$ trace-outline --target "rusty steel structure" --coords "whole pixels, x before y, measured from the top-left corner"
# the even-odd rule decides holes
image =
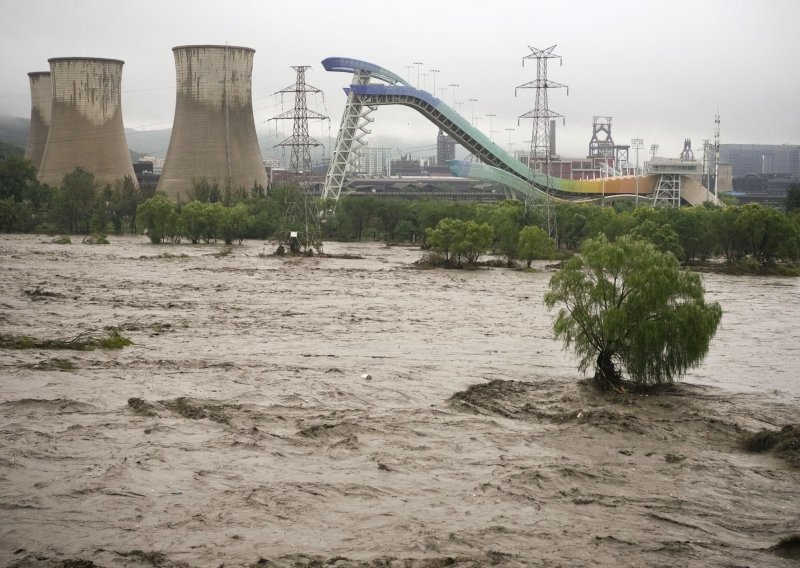
[[[249,190],[255,186],[267,189],[268,181],[256,133],[252,104],[252,69],[255,50],[247,47],[212,45],[190,45],[173,48],[176,70],[176,99],[174,121],[168,150],[157,190],[165,192],[173,201],[191,200],[193,184],[201,180],[220,185],[220,189]]]
[[[124,132],[121,104],[121,75],[124,62],[116,59],[65,57],[49,59],[52,85],[52,102],[50,116],[50,125],[38,175],[39,181],[54,186],[61,185],[64,176],[79,166],[94,174],[96,182],[101,185],[110,184],[127,175],[136,180]]]
[[[47,72],[34,72],[28,73],[31,92],[31,106],[30,127],[25,154],[25,158],[31,161],[38,171],[40,169],[50,127],[52,98],[53,99],[51,73]]]

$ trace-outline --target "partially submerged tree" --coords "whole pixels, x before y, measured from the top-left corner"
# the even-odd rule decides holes
[[[552,277],[544,301],[549,309],[561,305],[554,323],[554,335],[577,354],[581,372],[594,366],[596,381],[605,388],[618,387],[625,377],[638,384],[653,385],[672,383],[703,360],[721,319],[722,311],[718,303],[705,304],[704,291],[699,275],[680,269],[677,260],[672,254],[660,252],[650,243],[624,236],[611,243],[603,235],[584,241],[580,255],[569,260],[563,269]]]
[[[493,228],[487,223],[480,224],[471,220],[467,221],[447,218],[441,220],[434,229],[426,229],[426,239],[430,248],[442,255],[446,266],[462,267],[465,261],[467,265],[476,266],[479,257],[489,248],[493,238]]]
[[[518,232],[518,255],[521,259],[526,261],[527,268],[531,268],[531,264],[534,259],[548,259],[552,258],[555,252],[555,243],[542,228],[535,226],[527,226]]]

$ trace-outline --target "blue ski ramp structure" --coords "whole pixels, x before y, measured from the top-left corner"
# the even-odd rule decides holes
[[[602,198],[616,198],[656,194],[661,175],[638,176],[624,176],[590,180],[561,179],[530,168],[507,152],[442,100],[423,90],[415,88],[397,74],[375,64],[350,58],[331,57],[323,60],[322,64],[327,71],[353,73],[351,84],[344,89],[348,97],[330,167],[326,176],[323,197],[338,200],[346,181],[346,174],[355,157],[357,150],[364,144],[363,139],[369,132],[368,126],[374,120],[370,115],[381,105],[401,105],[413,108],[463,146],[480,161],[448,161],[452,175],[499,183],[510,188],[515,195],[524,199],[543,199],[549,194],[558,199],[587,201]],[[687,176],[679,176],[687,180],[681,197],[692,205],[715,200],[714,196],[698,183]]]

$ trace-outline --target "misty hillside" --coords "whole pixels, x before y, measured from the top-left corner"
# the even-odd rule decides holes
[[[6,116],[0,116],[0,142],[20,147],[24,149],[27,143],[30,119]]]
[[[0,156],[15,155],[24,156],[31,121],[27,118],[0,116]],[[165,153],[169,140],[170,130],[166,130],[142,133],[131,130],[125,132],[132,161],[136,162],[144,155],[163,147]],[[140,150],[134,144],[142,142],[148,145],[146,150]],[[141,135],[154,135],[149,138]]]

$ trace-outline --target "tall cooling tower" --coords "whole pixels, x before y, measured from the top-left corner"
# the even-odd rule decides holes
[[[267,180],[255,129],[252,105],[251,80],[254,50],[241,46],[182,46],[173,48],[175,61],[177,90],[174,120],[169,147],[157,189],[164,192],[174,200],[190,200],[193,181],[205,178],[209,183],[218,183],[222,189],[229,184],[234,189],[243,187],[249,190],[256,182],[266,189]]]
[[[79,166],[93,173],[97,182],[103,185],[128,175],[136,180],[125,137],[121,109],[121,76],[123,61],[97,58],[49,58],[53,88],[50,127],[39,173],[39,180],[50,185],[60,185],[64,176]]]
[[[52,85],[50,72],[30,72],[29,75],[31,94],[31,109],[30,126],[25,154],[25,158],[31,161],[38,171],[40,168],[50,126],[52,95]]]

